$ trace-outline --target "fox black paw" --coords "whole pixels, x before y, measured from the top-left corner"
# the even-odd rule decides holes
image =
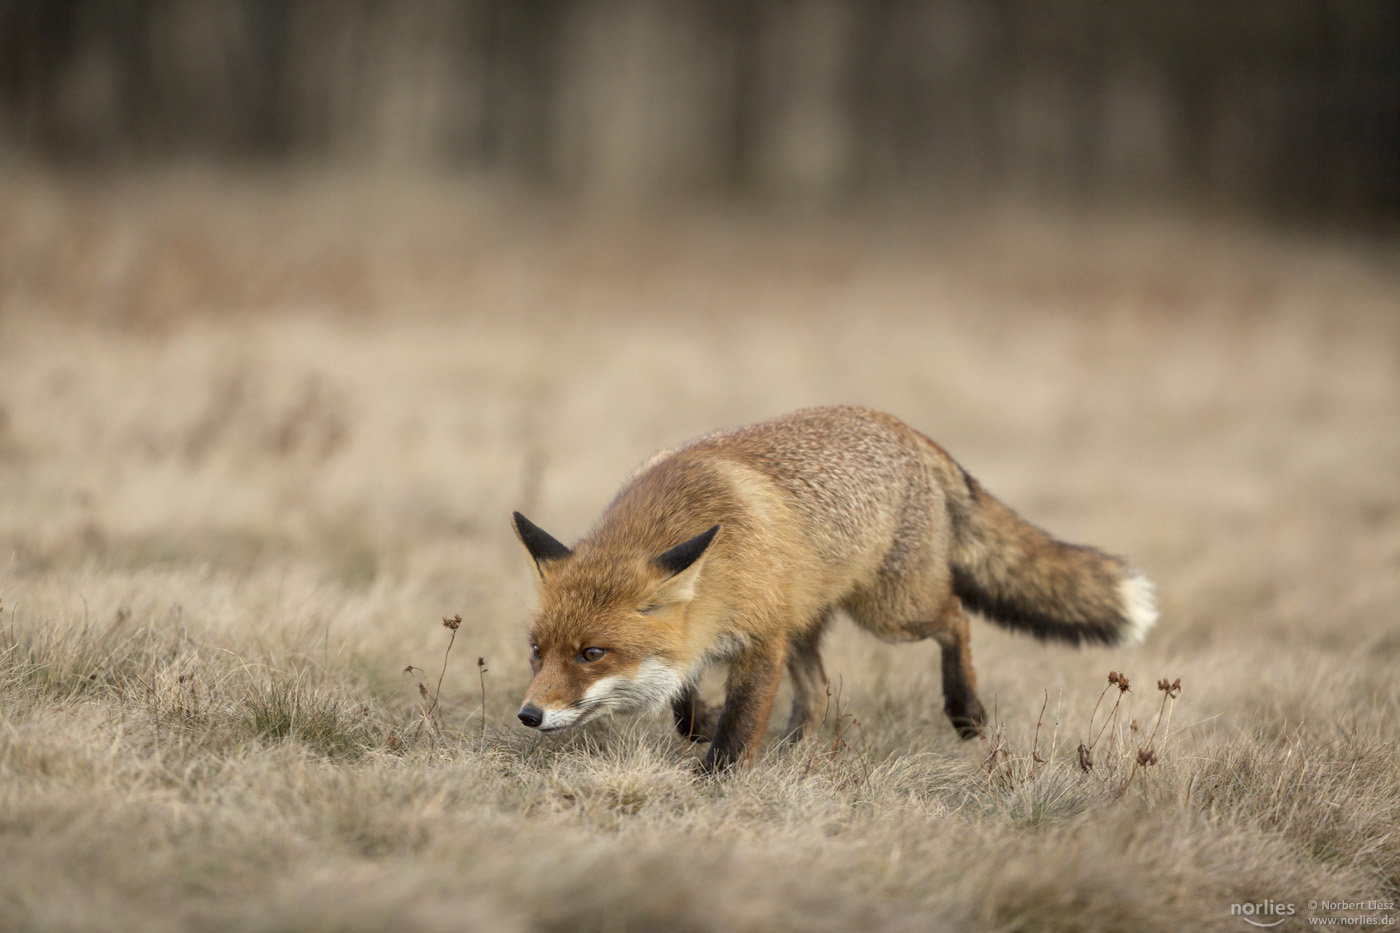
[[[977,723],[973,723],[965,720],[954,724],[957,732],[960,738],[966,741],[977,737],[983,734],[982,726]]]
[[[718,714],[713,708],[691,693],[677,700],[673,705],[677,733],[692,743],[710,742],[717,726]]]
[[[985,718],[985,714],[979,703],[976,708],[948,709],[947,713],[960,738],[966,741],[982,735]]]

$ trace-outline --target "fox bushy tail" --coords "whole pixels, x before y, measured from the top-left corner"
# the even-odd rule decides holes
[[[959,490],[949,498],[953,520],[952,570],[954,591],[965,606],[1006,627],[1029,633],[1041,639],[1054,639],[1075,643],[1121,644],[1140,640],[1157,618],[1152,587],[1147,578],[1122,560],[1094,548],[1060,542],[1020,517],[964,472],[966,496]]]

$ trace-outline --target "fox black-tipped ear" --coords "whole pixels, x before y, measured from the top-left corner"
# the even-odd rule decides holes
[[[654,559],[655,564],[673,576],[684,571],[697,561],[708,547],[719,530],[721,526],[717,524],[708,530],[668,550]]]
[[[512,514],[514,528],[520,541],[536,564],[537,568],[542,570],[544,563],[569,557],[573,554],[570,549],[528,519],[518,511]]]

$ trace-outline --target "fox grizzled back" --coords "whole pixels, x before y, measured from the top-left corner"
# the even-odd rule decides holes
[[[887,534],[895,524],[899,507],[910,503],[898,501],[901,494],[928,495],[938,487],[926,479],[922,452],[900,436],[898,421],[853,407],[806,410],[785,418],[703,437],[687,449],[735,457],[761,471],[786,493],[813,536],[812,543],[836,560],[872,538]]]
[[[528,726],[560,729],[612,712],[670,706],[682,736],[711,744],[703,765],[712,771],[751,757],[767,724],[783,668],[792,677],[794,699],[784,738],[795,742],[814,724],[826,684],[819,643],[833,615],[842,611],[869,632],[893,642],[932,638],[940,645],[946,712],[963,737],[976,735],[985,716],[975,691],[965,607],[1037,636],[1076,642],[1110,642],[1139,637],[1155,619],[1150,585],[1123,561],[1095,549],[1058,542],[996,500],[931,440],[890,415],[854,407],[809,409],[747,427],[714,433],[652,458],[628,481],[591,532],[569,548],[517,513],[514,528],[536,568],[541,603],[531,630],[533,679],[519,717]],[[730,667],[725,700],[718,714],[698,698],[694,686],[705,669],[718,663]]]

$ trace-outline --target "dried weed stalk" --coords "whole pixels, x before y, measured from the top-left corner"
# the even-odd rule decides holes
[[[1129,677],[1111,669],[1108,676],[1108,685],[1103,689],[1090,717],[1088,733],[1092,737],[1087,744],[1081,742],[1078,749],[1078,760],[1081,771],[1086,773],[1093,768],[1093,751],[1110,725],[1116,722],[1123,695],[1130,691]],[[1094,721],[1105,697],[1115,686],[1118,690],[1113,706],[1101,724],[1098,733],[1094,732]],[[1110,733],[1110,744],[1113,740],[1113,733]]]
[[[860,774],[848,781],[857,797],[870,782],[870,769],[863,725],[849,710],[849,703],[842,699],[843,680],[839,676],[834,694],[830,682],[825,685],[826,704],[821,722],[822,728],[831,721],[833,732],[832,742],[814,747],[805,764],[801,777],[805,779],[817,763],[833,764],[853,758],[859,766]],[[856,742],[850,739],[853,730],[857,736]],[[831,715],[834,700],[835,714]]]
[[[1045,765],[1055,760],[1059,746],[1060,705],[1057,701],[1048,754],[1042,755],[1040,746],[1048,703],[1046,690],[1038,716],[1029,754],[1018,754],[1008,745],[1006,725],[1001,721],[995,701],[993,707],[993,727],[984,730],[981,737],[984,751],[982,766],[992,787],[1007,791],[1033,780]],[[1117,727],[1124,694],[1130,693],[1131,683],[1127,674],[1110,670],[1107,682],[1091,712],[1087,739],[1078,743],[1075,762],[1081,773],[1087,774],[1119,744],[1120,731]],[[1120,794],[1125,791],[1134,774],[1158,762],[1163,743],[1169,733],[1173,704],[1181,689],[1180,678],[1170,681],[1164,678],[1158,681],[1157,688],[1163,695],[1156,719],[1145,741],[1138,745],[1134,754],[1122,754],[1131,766],[1126,777],[1117,789]],[[1114,690],[1114,701],[1102,719],[1100,713],[1110,692]],[[1128,728],[1135,736],[1141,732],[1137,719],[1133,719]]]
[[[1174,708],[1174,704],[1181,691],[1181,682],[1179,677],[1171,681],[1161,677],[1157,683],[1157,688],[1162,694],[1162,700],[1153,728],[1144,745],[1138,748],[1135,761],[1137,765],[1129,773],[1123,784],[1124,791],[1135,775],[1140,769],[1145,773],[1146,769],[1158,761],[1156,742],[1159,730],[1163,727],[1164,716],[1166,724],[1162,736],[1164,743],[1170,730],[1171,713]],[[1130,728],[1137,732],[1137,721],[1133,720]]]
[[[1043,703],[1038,715],[1031,749],[1028,756],[1015,755],[1007,745],[1005,723],[1000,719],[998,706],[995,697],[993,703],[993,721],[996,726],[989,738],[985,729],[980,736],[984,749],[983,768],[988,776],[989,783],[1001,789],[1010,789],[1033,780],[1040,766],[1053,760],[1058,747],[1060,718],[1058,700],[1050,737],[1051,748],[1046,758],[1041,755],[1039,742],[1044,728],[1044,717],[1048,707],[1048,689],[1043,694]]]
[[[485,744],[486,724],[486,715],[485,711],[486,703],[486,694],[484,676],[488,671],[484,657],[479,656],[477,663],[479,674],[481,693],[481,706],[480,710],[481,726],[480,747],[484,749]]]
[[[414,740],[426,734],[432,744],[441,733],[440,699],[442,685],[456,635],[462,623],[461,614],[455,614],[451,617],[443,616],[441,624],[450,631],[449,641],[445,649],[443,660],[436,686],[430,689],[425,681],[420,678],[417,685],[422,705],[419,722],[414,732]],[[481,743],[484,748],[485,741],[485,710],[486,698],[484,676],[487,671],[484,657],[478,657],[477,663],[481,687],[481,710],[482,722]],[[427,671],[410,664],[403,669],[403,673],[425,675]]]

